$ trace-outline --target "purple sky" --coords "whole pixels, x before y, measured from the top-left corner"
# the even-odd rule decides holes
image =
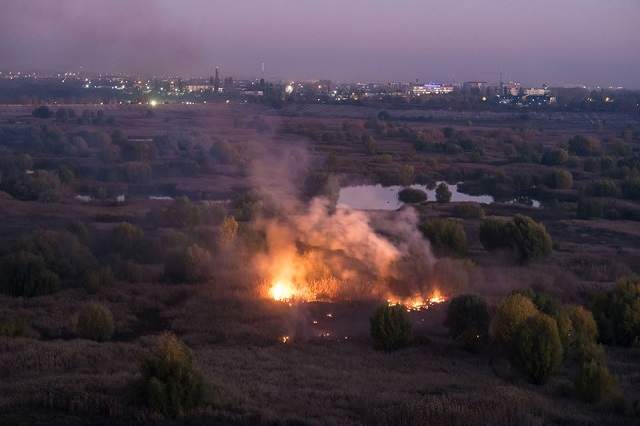
[[[640,0],[187,0],[0,0],[0,69],[78,70],[81,65],[88,70],[111,72],[139,72],[147,74],[179,73],[189,75],[207,75],[214,64],[221,65],[223,73],[244,77],[260,75],[260,62],[266,62],[266,76],[295,79],[328,78],[336,80],[403,80],[424,79],[450,81],[477,79],[496,81],[501,70],[505,78],[536,84],[546,81],[557,84],[577,83],[626,86],[640,89]]]

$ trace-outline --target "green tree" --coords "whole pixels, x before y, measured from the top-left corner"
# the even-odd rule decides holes
[[[498,343],[507,347],[511,347],[514,337],[522,324],[529,318],[539,313],[532,301],[528,298],[518,294],[513,294],[508,296],[500,303],[492,320],[490,326],[490,333],[493,339]]]
[[[461,223],[454,219],[445,218],[447,219],[433,219],[422,225],[420,229],[429,240],[437,252],[444,255],[451,255],[464,256],[467,250],[467,245],[466,234]]]
[[[580,342],[596,342],[598,335],[598,328],[592,313],[581,306],[573,305],[568,305],[561,308],[556,318],[558,325],[560,336],[565,350],[565,354],[572,354]]]
[[[510,247],[510,240],[508,222],[503,220],[492,218],[488,218],[483,220],[479,228],[479,238],[483,246],[487,250],[495,250],[501,248]]]
[[[443,182],[442,182],[437,186],[436,191],[436,199],[438,203],[446,203],[450,202],[452,195],[451,191],[449,190],[448,185]]]
[[[91,303],[84,306],[80,311],[77,320],[76,327],[76,331],[79,336],[83,338],[103,342],[109,340],[112,336],[114,332],[114,322],[112,313],[106,306],[96,303]]]
[[[164,275],[166,280],[176,283],[199,283],[205,281],[211,276],[213,260],[210,253],[197,245],[192,245],[184,249],[170,253],[165,263],[165,268]]]
[[[140,256],[144,243],[144,233],[142,229],[136,226],[126,222],[124,222],[116,226],[111,235],[111,242],[110,246],[111,250],[125,258],[136,258]]]
[[[186,414],[204,403],[205,391],[205,384],[202,376],[198,369],[194,366],[192,353],[187,346],[178,339],[175,335],[167,333],[160,336],[157,340],[152,350],[143,360],[140,366],[141,378],[137,385],[137,389],[142,399],[148,407],[157,412],[166,416],[175,417]]]
[[[592,312],[597,323],[601,340],[605,343],[626,346],[630,346],[640,342],[640,279],[635,276],[620,279],[613,290],[596,295],[592,304]]]
[[[559,368],[563,357],[563,351],[556,321],[551,317],[545,314],[539,313],[526,319],[516,333],[513,344],[513,353],[515,362],[529,377],[535,384],[542,384]]]
[[[552,240],[546,229],[543,225],[524,215],[516,215],[509,224],[507,232],[511,240],[511,244],[518,256],[521,262],[547,256],[551,253],[552,247]]]
[[[576,392],[580,398],[586,402],[593,403],[599,402],[610,396],[616,392],[617,386],[616,380],[610,373],[606,366],[596,361],[591,361],[581,366],[577,377],[574,384]]]
[[[15,297],[32,297],[55,293],[60,287],[60,279],[55,273],[47,269],[44,259],[41,257],[25,251],[20,251],[6,256],[1,260],[1,269],[3,278],[0,282],[0,292],[7,295]]]
[[[444,324],[449,330],[452,337],[457,338],[462,338],[465,347],[470,350],[475,350],[485,341],[488,335],[490,318],[486,301],[477,295],[466,294],[457,296],[451,300],[448,307],[446,319]]]
[[[391,305],[385,304],[378,307],[370,321],[370,330],[374,343],[374,348],[389,351],[396,350],[406,346],[411,342],[412,336],[412,327],[405,307],[401,305]]]

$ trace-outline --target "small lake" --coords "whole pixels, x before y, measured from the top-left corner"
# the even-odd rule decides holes
[[[338,204],[344,206],[360,210],[396,210],[405,204],[398,200],[398,193],[405,187],[396,185],[385,187],[379,184],[375,185],[363,185],[342,187],[339,193]],[[479,195],[475,196],[459,192],[457,184],[452,185],[448,184],[447,185],[452,194],[451,202],[473,202],[481,204],[490,204],[494,202],[494,197],[487,195]],[[430,190],[424,185],[411,185],[410,188],[419,189],[427,193],[427,201],[436,201],[435,189]],[[438,185],[442,182],[437,182]]]

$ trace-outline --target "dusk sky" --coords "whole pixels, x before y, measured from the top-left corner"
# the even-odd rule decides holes
[[[208,75],[213,65],[220,65],[225,76],[252,77],[260,75],[260,62],[266,62],[266,76],[270,78],[303,79],[327,78],[344,81],[367,80],[411,80],[460,81],[472,79],[496,81],[501,70],[506,78],[530,83],[622,85],[640,89],[640,0],[271,0],[0,0],[0,69],[80,70],[158,74]]]

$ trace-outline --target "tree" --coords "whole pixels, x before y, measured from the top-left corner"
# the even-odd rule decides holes
[[[501,248],[509,247],[510,243],[510,237],[508,233],[509,230],[507,224],[508,222],[503,220],[492,218],[486,218],[481,224],[479,228],[479,238],[484,248],[489,251]]]
[[[110,310],[103,305],[96,303],[91,303],[84,306],[81,310],[78,316],[76,326],[76,331],[79,336],[83,338],[103,342],[109,340],[113,334],[114,330],[114,323],[113,316]]]
[[[136,387],[140,396],[147,406],[153,410],[166,416],[175,417],[186,414],[203,403],[205,394],[205,384],[202,376],[198,369],[194,366],[192,354],[188,347],[173,334],[165,333],[158,338],[152,350],[143,360],[140,366],[141,378]]]
[[[538,313],[538,311],[530,299],[518,294],[513,294],[506,297],[499,305],[490,326],[490,333],[493,339],[498,343],[507,347],[511,347],[513,339],[519,328],[524,322],[528,318]]]
[[[452,254],[463,257],[466,252],[467,248],[466,234],[461,223],[454,219],[433,219],[429,221],[421,226],[421,231],[429,240],[437,252],[444,254]]]
[[[535,384],[542,384],[558,369],[562,361],[563,353],[562,345],[558,331],[556,321],[551,317],[545,314],[540,313],[527,318],[517,332],[513,343],[514,359],[516,363],[529,377]]]
[[[563,170],[555,170],[547,176],[547,183],[549,187],[556,189],[561,189],[565,190],[567,189],[571,189],[573,185],[573,177],[570,171]]]
[[[406,346],[411,342],[412,334],[410,321],[405,307],[401,305],[392,305],[384,304],[377,308],[373,316],[370,320],[370,330],[374,343],[374,348],[389,351],[396,350]]]
[[[522,263],[536,258],[548,256],[551,252],[552,248],[552,241],[550,236],[543,225],[524,215],[516,215],[508,225],[507,233],[509,236],[511,244]]]
[[[569,158],[567,151],[561,148],[551,148],[553,149],[548,149],[544,151],[541,161],[543,164],[552,166],[559,165],[563,164],[567,162]]]
[[[427,200],[427,193],[419,189],[415,189],[408,187],[410,188],[405,188],[398,192],[398,198],[399,200],[405,203],[419,203],[423,202]]]
[[[601,340],[605,343],[625,346],[629,346],[640,342],[640,279],[635,276],[620,279],[613,290],[596,295],[592,304],[592,312],[597,323]]]
[[[415,170],[413,166],[409,165],[403,165],[399,168],[398,175],[399,183],[404,186],[408,186],[414,183],[415,175]]]
[[[610,373],[606,366],[596,361],[591,361],[581,366],[577,377],[574,384],[576,392],[580,398],[586,402],[593,403],[599,402],[615,393],[616,393],[617,384],[615,379]]]
[[[450,202],[452,195],[452,194],[447,185],[443,182],[442,182],[437,186],[436,191],[436,199],[438,203],[446,203]]]
[[[125,258],[136,258],[140,256],[144,241],[144,233],[142,229],[125,221],[114,228],[111,237],[111,242],[110,247],[112,251],[119,254]]]
[[[599,154],[601,151],[601,144],[599,140],[593,137],[589,137],[580,135],[577,135],[569,140],[569,152],[576,155],[583,156],[590,156]]]
[[[484,299],[476,295],[465,294],[457,296],[451,300],[448,307],[446,319],[444,324],[449,330],[452,337],[457,338],[461,337],[466,348],[472,350],[477,349],[477,347],[487,339],[490,320],[487,304]]]
[[[557,316],[557,321],[560,335],[566,354],[573,354],[580,342],[596,342],[598,335],[598,328],[592,313],[581,306],[573,305],[569,305],[561,308]]]
[[[192,245],[184,249],[175,251],[170,253],[165,263],[165,269],[164,273],[165,279],[175,283],[197,283],[205,281],[210,277],[213,260],[210,253],[197,245]]]
[[[59,289],[60,285],[60,279],[55,273],[47,269],[43,258],[28,252],[22,251],[17,252],[6,256],[1,260],[1,269],[3,278],[0,282],[0,292],[7,295],[15,297],[34,297],[53,293]]]

